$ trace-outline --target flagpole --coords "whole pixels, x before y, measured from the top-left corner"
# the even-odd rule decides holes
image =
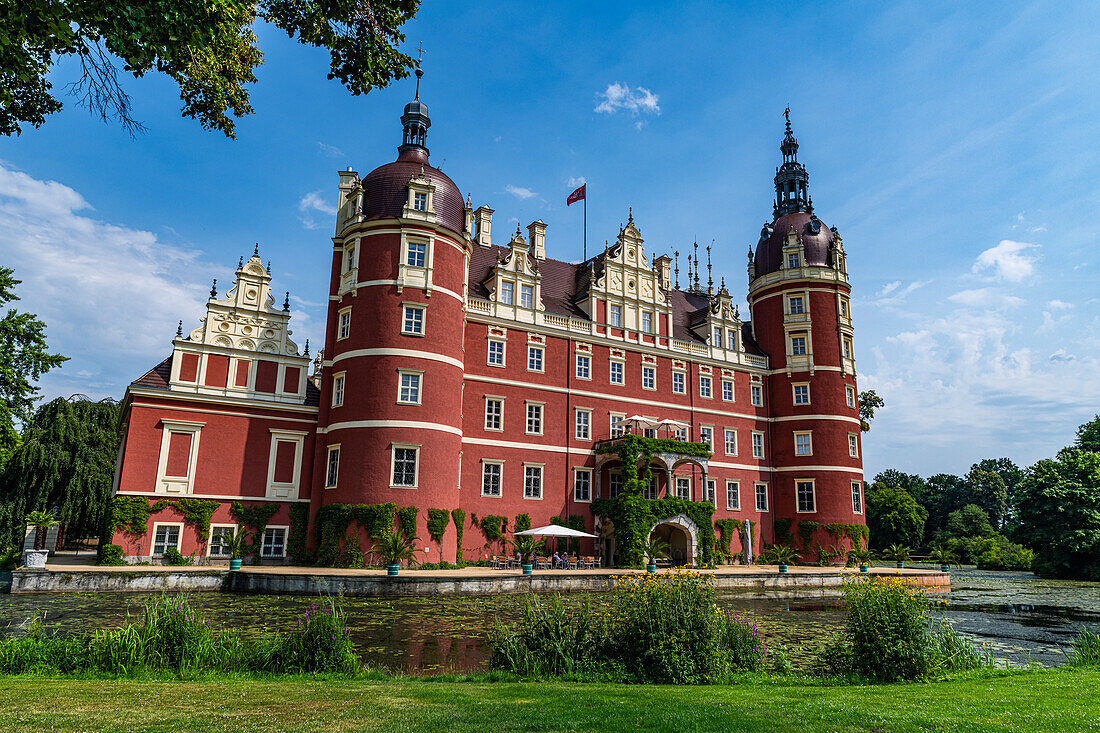
[[[586,233],[587,233],[586,215],[587,211],[587,191],[585,188],[585,193],[583,209],[583,225],[582,254],[583,256],[582,261],[587,261]]]

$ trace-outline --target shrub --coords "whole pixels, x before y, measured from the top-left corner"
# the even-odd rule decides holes
[[[933,665],[929,638],[928,602],[919,589],[899,579],[861,578],[846,578],[844,585],[844,596],[848,611],[846,634],[852,656],[852,671],[870,679],[881,681],[914,680],[926,678]]]
[[[491,665],[524,676],[566,676],[578,671],[582,666],[595,664],[593,652],[596,644],[592,623],[593,613],[588,599],[578,608],[566,608],[559,597],[555,596],[545,600],[535,595],[526,595],[520,621],[511,627],[505,627],[497,621],[490,635]]]
[[[163,558],[165,564],[171,566],[188,566],[193,564],[193,557],[185,557],[175,547],[169,547],[164,551]]]
[[[349,674],[356,672],[360,666],[346,623],[345,612],[336,606],[334,599],[326,597],[318,610],[316,603],[299,621],[296,629],[281,637],[269,671],[284,672],[333,672]]]

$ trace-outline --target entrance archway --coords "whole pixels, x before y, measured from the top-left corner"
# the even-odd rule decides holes
[[[650,530],[650,536],[663,540],[669,544],[669,554],[674,565],[695,564],[697,556],[698,540],[698,529],[693,520],[682,514],[658,521]]]

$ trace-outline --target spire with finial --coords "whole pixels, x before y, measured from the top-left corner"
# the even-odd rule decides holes
[[[182,325],[182,321],[181,319],[178,323],[176,334],[176,338],[182,338],[183,334]]]
[[[259,242],[255,243],[254,252],[253,256],[259,257],[258,256],[258,243]]]
[[[633,225],[632,206],[631,206],[629,207],[628,208],[628,225]]]
[[[239,270],[243,268],[243,256],[240,256],[238,266],[238,270]]]
[[[695,266],[694,273],[693,288],[694,292],[700,292],[700,286],[699,265],[698,246],[697,241],[693,242],[694,252],[694,260]]]
[[[783,159],[782,165],[777,169],[774,181],[775,183],[776,197],[772,215],[776,218],[790,213],[801,212],[813,213],[808,193],[808,175],[803,165],[797,161],[797,153],[799,145],[793,133],[790,121],[790,107],[784,110],[785,126],[785,135],[780,147]]]
[[[304,353],[305,358],[310,356],[309,349],[309,339],[307,338],[305,342]]]
[[[283,307],[283,311],[290,311],[289,296],[289,291],[286,291]]]
[[[680,288],[679,281],[679,268],[678,264],[679,250],[674,251],[675,275],[675,287],[677,290]]]
[[[217,282],[216,277],[213,281],[212,286],[210,292],[210,298],[213,299],[217,297],[217,290],[216,286]]]
[[[268,274],[270,274],[272,269],[271,266],[271,262],[272,261],[268,260],[267,265],[267,270]]]
[[[708,295],[713,295],[712,265],[711,260],[711,244],[706,247],[707,255],[708,281],[708,287],[707,289]]]
[[[417,67],[414,71],[417,80],[414,99],[405,106],[401,119],[403,130],[402,144],[399,148],[399,154],[411,150],[421,150],[426,155],[428,151],[426,145],[426,133],[431,124],[427,106],[419,100],[420,81],[424,73],[420,66],[423,51],[422,46],[418,49]]]

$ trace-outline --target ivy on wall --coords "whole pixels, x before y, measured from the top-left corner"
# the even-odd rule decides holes
[[[514,521],[514,532],[522,532],[531,529],[531,519],[529,514],[525,513],[522,513],[517,515]]]
[[[820,525],[818,521],[800,520],[797,528],[803,549],[806,554],[811,553],[811,543],[812,537]]]
[[[309,558],[306,549],[308,530],[308,519],[310,508],[309,503],[294,503],[289,507],[290,527],[287,545],[289,556],[298,564],[306,564]]]
[[[393,528],[397,506],[393,503],[373,504],[337,504],[323,505],[318,511],[315,518],[316,533],[319,538],[317,554],[317,561],[320,566],[334,567],[341,555],[341,541],[345,539],[346,532],[353,521],[366,531],[368,536],[372,541],[376,541],[385,530]]]
[[[114,531],[125,531],[139,538],[146,534],[149,521],[152,515],[167,508],[175,509],[183,518],[185,524],[194,528],[201,542],[208,541],[212,515],[220,505],[219,501],[185,497],[169,499],[161,499],[151,503],[147,498],[138,496],[116,496],[111,500],[110,515],[110,528]]]
[[[267,525],[271,518],[279,510],[279,504],[268,502],[247,506],[238,501],[232,501],[229,513],[243,526],[253,529],[252,541],[248,544],[248,553],[254,556],[258,562],[262,548],[263,536]]]
[[[776,544],[792,546],[794,541],[791,529],[793,520],[788,518],[774,520],[774,539]]]
[[[396,511],[398,522],[406,538],[417,538],[416,532],[418,512],[418,508],[414,506],[402,507]]]
[[[428,508],[427,527],[431,540],[441,545],[451,516],[447,510],[435,508]]]
[[[619,453],[620,457],[642,454],[650,456],[656,453],[674,453],[703,458],[710,458],[713,454],[708,444],[666,439],[651,438],[632,434],[625,434],[611,443],[599,446],[596,450],[597,454]],[[623,465],[625,470],[627,462],[624,458]]]
[[[504,536],[507,530],[507,518],[499,515],[485,515],[478,520],[474,520],[481,530],[486,539],[486,546],[490,547]]]
[[[745,524],[744,520],[732,518],[725,518],[714,521],[714,524],[718,532],[715,551],[716,559],[725,560],[731,560],[733,557],[731,542],[734,536],[740,538],[741,534],[744,530]]]
[[[456,528],[457,535],[456,546],[456,563],[461,564],[463,561],[463,545],[462,545],[466,512],[460,508],[456,508],[451,511],[452,520]]]
[[[853,549],[860,549],[868,547],[869,537],[869,529],[866,525],[860,524],[838,523],[825,523],[824,528],[834,539],[839,541],[843,537],[847,537],[850,541]]]

